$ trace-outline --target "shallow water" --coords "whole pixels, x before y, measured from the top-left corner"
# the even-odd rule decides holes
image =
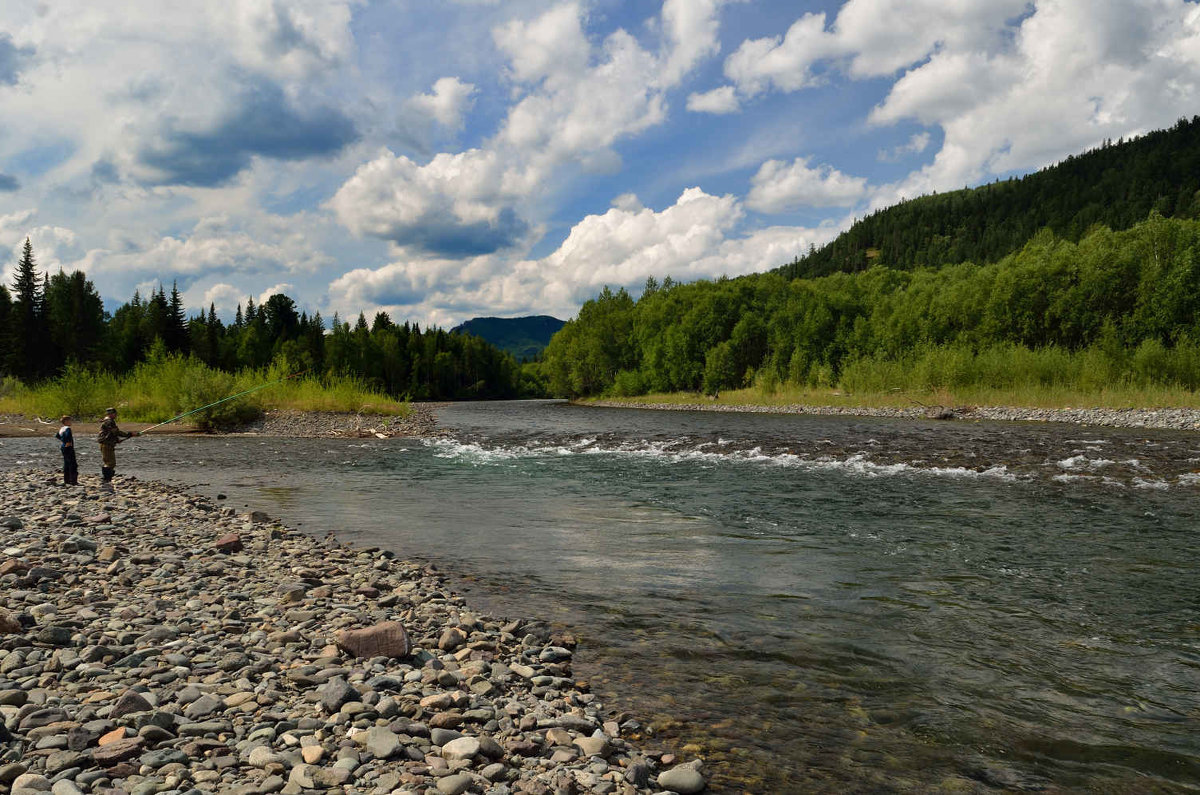
[[[576,668],[605,700],[655,724],[662,743],[706,756],[718,791],[784,792],[1020,788],[1056,791],[1196,791],[1200,786],[1200,566],[1195,558],[1200,440],[1195,434],[1053,426],[588,409],[542,403],[457,404],[440,412],[447,439],[378,441],[146,437],[120,447],[120,471],[182,483],[272,513],[300,527],[438,562],[462,576],[472,600],[501,615],[536,616],[568,625],[581,639]],[[57,450],[41,440],[0,440],[4,464],[56,464]],[[99,462],[84,449],[84,475]]]

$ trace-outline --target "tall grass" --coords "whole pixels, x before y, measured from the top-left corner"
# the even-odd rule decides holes
[[[69,364],[57,378],[31,387],[7,378],[0,385],[0,412],[49,417],[68,414],[84,420],[99,419],[107,406],[118,406],[123,419],[138,422],[161,422],[241,392],[257,390],[196,413],[184,420],[204,429],[233,426],[255,418],[268,409],[361,412],[405,417],[409,409],[407,402],[396,401],[354,376],[288,378],[289,372],[281,365],[230,373],[210,368],[195,358],[173,355],[152,357],[121,377],[102,371]]]
[[[1057,347],[1031,349],[1017,345],[999,345],[975,351],[963,346],[928,346],[912,349],[897,357],[859,357],[845,364],[832,386],[827,379],[805,378],[802,382],[780,381],[770,370],[763,370],[748,388],[722,391],[714,403],[721,404],[910,407],[918,403],[933,405],[984,405],[1051,408],[1060,407],[1133,408],[1200,407],[1200,345],[1185,341],[1170,348],[1149,340],[1133,350],[1095,346],[1076,352]],[[696,403],[700,398],[694,394],[655,394],[634,399],[660,403]]]

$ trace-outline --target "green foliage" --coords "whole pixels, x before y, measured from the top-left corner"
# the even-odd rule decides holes
[[[1172,129],[1153,132],[1139,138],[1104,145],[1036,173],[975,188],[920,197],[878,211],[859,221],[828,245],[799,258],[779,270],[788,278],[809,278],[837,272],[860,272],[876,265],[903,271],[955,262],[994,262],[1024,246],[1038,230],[1048,228],[1061,239],[1077,242],[1098,224],[1121,231],[1145,219],[1152,212],[1174,218],[1200,218],[1200,116],[1181,120]]]
[[[0,377],[11,375],[33,385],[61,373],[71,384],[55,381],[60,394],[90,394],[81,380],[86,373],[112,372],[133,386],[138,416],[158,420],[225,395],[249,373],[254,377],[270,368],[309,373],[320,381],[320,390],[349,390],[341,397],[309,395],[314,402],[340,406],[356,401],[351,395],[371,394],[386,403],[398,398],[430,400],[505,398],[546,395],[546,379],[539,367],[525,373],[512,356],[476,336],[396,323],[380,312],[371,326],[361,314],[355,327],[336,320],[328,333],[320,314],[298,313],[292,298],[274,293],[259,307],[251,300],[238,308],[235,322],[228,327],[216,317],[215,307],[187,319],[177,285],[168,294],[161,284],[146,301],[137,293],[108,319],[94,287],[82,271],[39,278],[30,242],[26,241],[14,284],[14,296],[0,286]],[[198,416],[202,425],[236,424],[255,410],[252,403],[223,405]]]
[[[165,343],[158,343],[147,360],[122,377],[72,363],[57,378],[28,388],[10,377],[0,381],[0,410],[34,416],[55,417],[66,413],[81,419],[98,419],[109,404],[119,406],[123,420],[158,423],[233,395],[287,378],[292,373],[284,363],[232,374],[210,367],[197,359],[166,351]],[[235,426],[260,416],[265,407],[315,411],[363,412],[404,416],[408,413],[408,403],[394,401],[356,377],[293,378],[190,415],[184,421],[205,430]]]
[[[636,301],[607,290],[591,302],[550,342],[544,362],[553,392],[564,395],[637,394],[702,390],[710,394],[741,387],[752,380],[764,388],[842,386],[853,391],[958,389],[968,385],[999,389],[1045,386],[1098,389],[1114,385],[1159,385],[1193,389],[1200,384],[1200,368],[1195,341],[1200,340],[1200,221],[1164,218],[1153,212],[1148,219],[1120,233],[1098,226],[1076,243],[1043,230],[1014,253],[988,266],[969,263],[904,271],[876,266],[866,271],[790,281],[775,273],[734,279],[659,287]]]

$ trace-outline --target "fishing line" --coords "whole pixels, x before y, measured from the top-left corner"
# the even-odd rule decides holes
[[[305,374],[309,370],[305,370],[285,377],[235,394],[183,413],[140,431],[138,435],[143,435],[149,431],[220,404],[286,381]]]

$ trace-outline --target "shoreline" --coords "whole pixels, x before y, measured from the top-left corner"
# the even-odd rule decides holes
[[[269,409],[261,417],[233,429],[205,432],[190,424],[172,424],[151,430],[151,436],[214,436],[247,435],[290,438],[392,438],[436,435],[436,409],[443,404],[429,403],[413,403],[408,416],[402,417],[354,412],[309,411]],[[60,423],[8,414],[0,416],[0,438],[34,438],[44,436],[52,438]],[[74,422],[72,428],[80,440],[92,441],[99,430],[98,422]],[[138,432],[152,427],[153,423],[118,421],[123,431]]]
[[[77,793],[117,788],[138,795],[160,792],[298,793],[326,789],[384,793],[601,793],[700,792],[705,783],[698,761],[680,765],[671,753],[645,751],[650,733],[634,717],[607,709],[571,673],[574,639],[533,619],[509,620],[482,615],[447,588],[447,579],[428,563],[400,560],[387,550],[351,546],[287,527],[259,512],[238,515],[231,507],[154,482],[118,476],[114,492],[90,484],[68,490],[48,471],[12,471],[0,487],[0,778],[0,789]]]
[[[797,404],[777,405],[697,403],[657,403],[628,400],[598,400],[572,401],[573,405],[611,408],[739,413],[752,413],[938,420],[943,421],[985,421],[1055,423],[1091,426],[1177,430],[1200,430],[1200,409],[1163,408],[1157,409],[1053,408],[992,407],[988,406],[953,407],[936,406],[905,408],[881,407],[850,407]]]

